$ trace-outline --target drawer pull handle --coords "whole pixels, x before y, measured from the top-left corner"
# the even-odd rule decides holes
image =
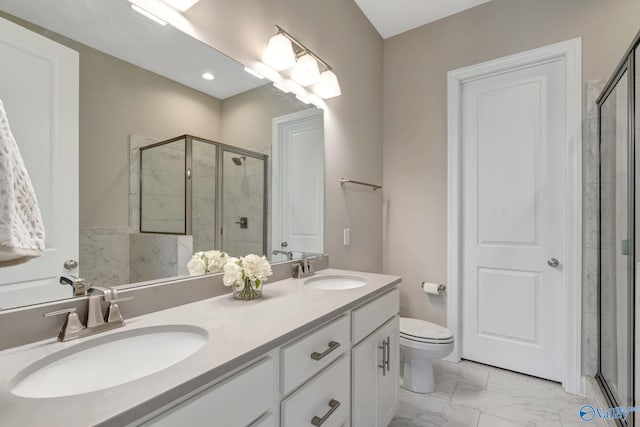
[[[329,410],[322,418],[315,416],[312,418],[311,423],[312,425],[317,427],[322,425],[339,407],[341,404],[340,402],[334,399],[331,399],[329,403],[330,408]]]
[[[330,341],[328,345],[329,347],[323,352],[322,353],[314,352],[311,354],[311,358],[316,361],[320,360],[336,349],[340,346],[340,343],[335,341]]]
[[[386,370],[388,373],[390,370],[390,338],[388,335],[385,342],[386,346],[386,356],[385,360]]]

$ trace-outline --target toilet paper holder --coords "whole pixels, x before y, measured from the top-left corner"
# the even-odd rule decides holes
[[[437,287],[438,292],[441,292],[446,291],[446,285],[444,284],[438,284],[438,289]],[[424,289],[424,287],[427,282],[425,281],[424,280],[421,284],[421,288]]]

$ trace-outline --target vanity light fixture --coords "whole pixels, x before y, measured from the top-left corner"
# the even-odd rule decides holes
[[[341,95],[341,91],[336,74],[333,71],[332,67],[278,25],[276,25],[277,34],[271,38],[263,57],[263,62],[270,67],[278,72],[294,67],[291,73],[291,79],[303,86],[313,86],[313,93],[321,98],[326,99]],[[320,72],[320,64],[325,70]],[[302,95],[303,100],[310,97]],[[292,91],[298,95],[298,91]]]
[[[314,88],[314,92],[319,96],[324,99],[335,97],[341,95],[341,90],[338,82],[337,77],[331,70],[326,70],[320,74],[319,82]]]
[[[155,22],[163,26],[167,25],[167,22],[159,18],[153,14],[135,4],[131,4],[131,8],[138,13]]]
[[[263,62],[275,70],[280,71],[293,67],[296,63],[296,58],[291,41],[283,33],[278,33],[270,39],[267,47],[263,56]]]
[[[214,80],[215,76],[212,74],[208,72],[207,72],[202,75],[202,77],[203,79],[208,80]]]
[[[265,77],[256,71],[248,67],[244,67],[244,71],[261,80],[265,78]]]
[[[303,86],[309,86],[319,82],[320,74],[318,63],[310,54],[306,53],[299,57],[293,70],[291,76],[293,80]]]

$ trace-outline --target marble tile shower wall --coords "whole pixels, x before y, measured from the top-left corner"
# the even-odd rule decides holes
[[[131,232],[128,227],[84,227],[80,229],[79,238],[79,272],[80,276],[99,285],[115,285],[129,283],[130,273],[130,267],[129,263],[130,253],[129,237]]]
[[[247,157],[241,166],[236,166],[225,158],[223,199],[224,207],[223,225],[224,229],[223,240],[223,250],[234,256],[241,256],[249,253],[262,254],[263,250],[264,216],[264,161]],[[248,228],[240,228],[236,222],[242,217],[248,217]]]
[[[143,234],[135,233],[130,235],[130,282],[133,283],[152,280],[163,279],[168,277],[183,276],[189,275],[187,264],[192,255],[193,240],[191,235],[179,235]]]
[[[141,223],[143,231],[177,233],[185,233],[185,175],[186,141],[182,139],[174,142],[144,150],[140,167],[142,192],[142,219]]]
[[[80,245],[79,274],[88,281],[104,286],[111,286],[177,276],[188,275],[186,265],[192,254],[192,237],[183,235],[165,235],[132,233],[128,227],[85,227],[80,229]]]
[[[604,87],[605,81],[602,79],[586,82],[586,118],[584,124],[584,152],[586,160],[584,164],[584,195],[583,199],[584,209],[583,217],[585,234],[583,242],[583,330],[582,334],[583,374],[591,376],[595,375],[597,368],[597,342],[598,338],[597,327],[597,290],[598,268],[598,241],[599,179],[598,175],[599,155],[598,126],[598,115],[597,106],[595,102]]]
[[[216,189],[216,146],[194,139],[192,147],[192,221],[193,251],[199,251],[214,249],[215,229],[216,201],[215,195]]]

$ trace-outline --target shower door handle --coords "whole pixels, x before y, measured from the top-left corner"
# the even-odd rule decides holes
[[[550,258],[547,262],[547,263],[550,267],[554,268],[558,267],[560,263],[559,263],[558,259],[554,258]]]

